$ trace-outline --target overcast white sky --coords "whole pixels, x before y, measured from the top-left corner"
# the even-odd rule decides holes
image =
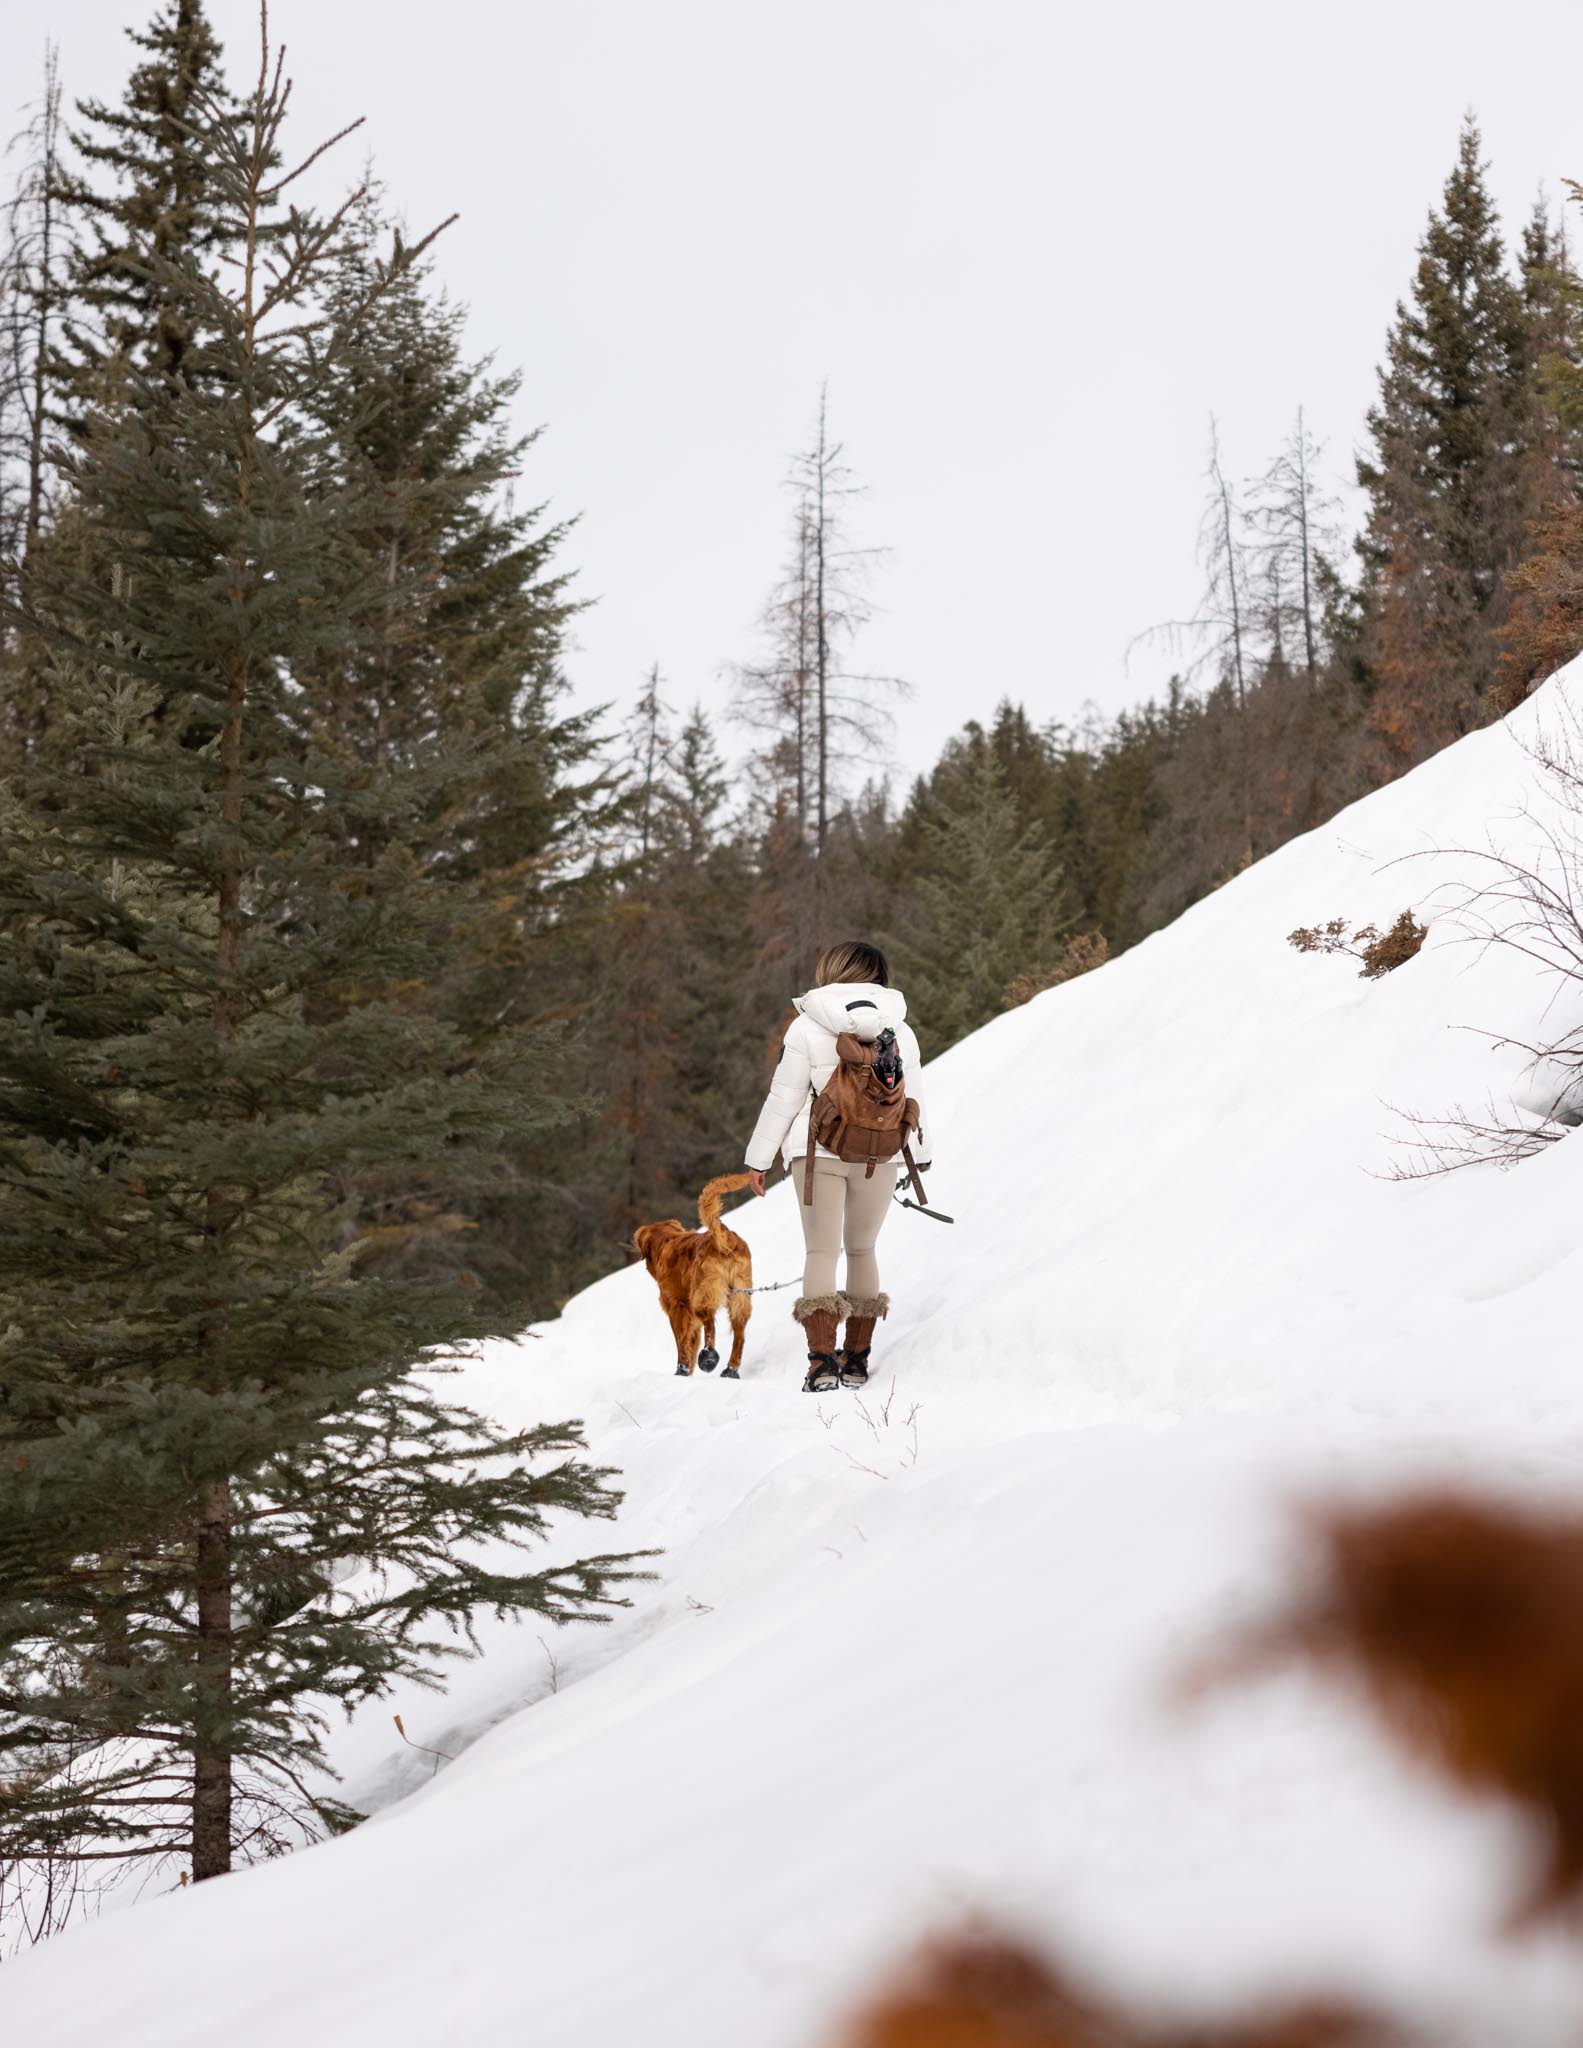
[[[582,517],[568,554],[590,599],[569,667],[580,697],[628,699],[657,658],[673,700],[724,703],[723,665],[754,652],[756,615],[785,550],[787,459],[805,438],[826,376],[834,425],[869,492],[858,508],[859,539],[885,546],[862,663],[915,682],[901,765],[923,767],[955,726],[1010,694],[1041,719],[1120,707],[1160,685],[1164,658],[1123,659],[1137,629],[1190,607],[1208,417],[1216,412],[1231,472],[1261,468],[1301,403],[1345,482],[1387,326],[1470,106],[1481,120],[1494,189],[1509,227],[1583,165],[1583,13],[1573,0],[1531,0],[1502,17],[1483,0],[1331,0],[1322,8],[1225,0],[1099,7],[993,0],[273,0],[272,23],[296,76],[299,143],[363,112],[376,165],[414,228],[461,209],[439,255],[448,286],[471,307],[474,344],[524,371],[523,422],[548,426],[523,487]],[[0,1],[5,102],[27,98],[46,27],[60,39],[67,92],[118,95],[128,59],[119,29],[150,12],[144,0]],[[210,0],[236,75],[257,62],[255,0]]]

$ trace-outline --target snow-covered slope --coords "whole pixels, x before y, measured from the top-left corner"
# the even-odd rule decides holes
[[[1478,864],[1434,847],[1533,846],[1545,800],[1523,747],[1583,672],[1554,681],[1511,727],[1482,732],[1241,877],[1130,955],[989,1025],[930,1069],[939,1164],[930,1192],[955,1229],[898,1211],[880,1247],[894,1309],[872,1394],[805,1398],[787,1292],[759,1302],[742,1384],[673,1379],[668,1335],[641,1270],[609,1278],[520,1345],[497,1347],[467,1373],[466,1396],[504,1418],[584,1415],[595,1454],[626,1472],[625,1545],[663,1544],[662,1579],[607,1630],[494,1629],[444,1697],[405,1695],[363,1714],[339,1743],[348,1797],[379,1812],[350,1838],[253,1873],[120,1912],[0,1971],[0,2030],[33,2048],[499,2043],[810,2048],[916,1936],[980,1910],[1013,1917],[1124,1987],[1203,2002],[1330,1981],[1439,2006],[1449,2039],[1544,2043],[1578,2031],[1583,1985],[1559,1946],[1489,1941],[1519,1846],[1502,1815],[1453,1807],[1334,1698],[1294,1676],[1183,1714],[1164,1699],[1180,1661],[1272,1596],[1292,1567],[1291,1503],[1432,1471],[1558,1494],[1577,1485],[1583,1406],[1576,1328],[1583,1141],[1558,1144],[1518,1169],[1393,1184],[1390,1103],[1427,1112],[1532,1093],[1520,1053],[1457,1025],[1531,1038],[1554,989],[1513,953],[1465,945],[1449,906]],[[1408,904],[1431,922],[1422,954],[1374,984],[1345,959],[1299,957],[1286,932],[1334,916],[1387,923]],[[739,1215],[764,1282],[797,1273],[801,1239],[786,1189]],[[440,1772],[394,1733],[395,1709],[415,1740],[459,1757]]]

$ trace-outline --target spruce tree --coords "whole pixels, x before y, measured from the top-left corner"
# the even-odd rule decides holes
[[[232,221],[204,132],[217,120],[240,125],[244,112],[225,82],[221,50],[202,0],[163,0],[146,27],[126,31],[140,58],[131,71],[120,106],[92,100],[78,102],[80,123],[70,136],[82,170],[60,179],[59,195],[75,241],[69,277],[72,302],[59,368],[62,409],[76,423],[93,403],[96,383],[110,360],[125,354],[140,371],[168,378],[187,374],[207,298],[191,280],[225,253]],[[209,360],[210,375],[222,367],[218,355]]]
[[[1022,823],[1003,768],[980,734],[936,796],[936,809],[924,827],[913,887],[894,932],[895,964],[922,1041],[931,1057],[1004,1009],[1012,982],[1050,968],[1057,942],[1070,925],[1075,907],[1042,825]]]
[[[373,191],[358,200],[326,268],[324,308],[348,337],[292,429],[323,490],[341,494],[374,514],[346,540],[361,558],[363,599],[355,636],[301,681],[316,744],[367,778],[419,767],[440,734],[495,733],[501,742],[475,754],[475,778],[453,777],[419,819],[363,828],[352,857],[373,866],[396,834],[424,863],[432,886],[452,893],[455,941],[443,975],[413,996],[464,1031],[501,1014],[521,1022],[575,1014],[580,942],[605,913],[612,876],[605,856],[619,822],[612,768],[601,759],[597,713],[568,711],[560,660],[565,623],[576,607],[556,558],[567,531],[520,490],[537,435],[516,432],[510,419],[519,381],[465,355],[462,314],[417,262],[376,290],[381,204]],[[459,1205],[439,1211],[423,1175],[381,1191],[379,1227],[427,1258],[467,1258],[483,1276],[535,1277],[535,1311],[545,1314],[588,1270],[570,1275],[561,1262],[580,1204],[545,1195],[546,1181],[571,1186],[584,1160],[583,1132],[560,1127],[512,1146],[511,1186],[459,1191]],[[561,1054],[555,1085],[573,1089],[576,1052]]]
[[[628,1246],[635,1223],[692,1212],[699,1186],[738,1154],[761,1078],[756,1054],[770,1029],[752,1001],[751,859],[727,812],[728,779],[706,717],[696,705],[679,727],[663,698],[656,664],[629,724],[630,846],[600,933],[590,980],[597,996],[586,1049],[602,1109],[588,1161],[590,1174],[610,1189],[606,1241]]]
[[[53,557],[15,622],[46,658],[73,749],[19,766],[0,805],[0,1769],[9,1786],[0,1856],[181,1859],[199,1881],[229,1869],[240,1845],[346,1823],[321,1769],[325,1703],[352,1704],[462,1648],[478,1609],[598,1615],[631,1562],[604,1554],[549,1568],[515,1556],[555,1511],[609,1517],[619,1496],[581,1459],[575,1422],[504,1432],[453,1405],[425,1369],[460,1344],[520,1328],[526,1290],[490,1292],[470,1272],[411,1261],[367,1225],[371,1201],[391,1179],[422,1173],[436,1199],[490,1182],[502,1148],[557,1115],[536,1034],[504,1019],[460,1025],[423,998],[452,959],[458,897],[437,878],[433,819],[514,770],[525,740],[502,709],[437,720],[424,745],[379,769],[324,737],[314,686],[363,645],[382,587],[365,539],[405,480],[336,478],[327,438],[298,430],[358,348],[352,321],[325,321],[317,296],[354,206],[265,242],[289,87],[268,55],[244,125],[221,96],[193,95],[219,234],[242,260],[218,278],[143,241],[137,255],[163,302],[191,307],[187,366],[119,351],[65,474],[86,544]],[[372,272],[371,299],[411,276],[422,242]],[[345,1559],[383,1567],[330,1598]]]
[[[1583,289],[1572,263],[1566,239],[1541,203],[1525,231],[1522,271],[1530,352],[1531,400],[1521,466],[1521,504],[1526,524],[1525,553],[1509,579],[1512,596],[1511,614],[1503,631],[1498,700],[1504,707],[1517,703],[1531,686],[1583,651],[1583,427]],[[1583,195],[1572,186],[1574,203]]]
[[[729,805],[729,777],[706,716],[696,704],[681,726],[667,756],[661,829],[667,850],[663,885],[676,906],[680,940],[670,959],[670,995],[677,1035],[677,1097],[681,1115],[669,1171],[678,1188],[693,1192],[712,1174],[735,1164],[763,1094],[763,1051],[785,993],[764,1004],[749,966],[753,956],[751,852]]]
[[[1521,439],[1521,515],[1530,526],[1543,518],[1558,504],[1575,497],[1583,480],[1583,425],[1566,394],[1583,383],[1583,300],[1564,229],[1541,196],[1525,226],[1519,256],[1524,315],[1526,406]]]
[[[1376,403],[1367,418],[1372,447],[1357,468],[1370,505],[1360,547],[1364,568],[1365,652],[1374,688],[1371,727],[1377,750],[1376,776],[1400,771],[1467,731],[1489,714],[1498,632],[1506,610],[1505,577],[1520,549],[1517,474],[1526,406],[1527,355],[1522,296],[1506,272],[1496,212],[1486,187],[1477,127],[1467,120],[1440,208],[1430,215],[1409,300],[1397,307]]]
[[[667,1213],[685,1201],[674,1175],[676,1145],[688,1111],[679,1086],[683,1020],[679,1012],[676,963],[684,932],[684,915],[669,873],[671,842],[667,814],[668,759],[672,749],[671,708],[661,697],[661,674],[655,663],[629,722],[627,736],[630,810],[627,858],[613,892],[596,981],[599,1018],[594,1037],[604,1109],[591,1163],[596,1176],[607,1174],[616,1182],[608,1227],[614,1239],[626,1242],[636,1224]]]
[[[325,489],[352,491],[378,515],[354,540],[366,559],[371,601],[354,644],[315,686],[321,738],[376,770],[415,759],[438,731],[485,719],[506,720],[532,741],[519,750],[519,791],[482,787],[464,812],[436,812],[429,841],[451,872],[540,857],[581,806],[570,775],[591,754],[584,718],[557,729],[552,708],[563,689],[559,665],[565,623],[576,607],[553,560],[569,528],[510,502],[537,435],[514,432],[510,417],[521,379],[466,360],[462,345],[463,310],[439,295],[421,262],[380,283],[379,242],[392,233],[371,190],[354,205],[328,265],[323,295],[325,314],[347,337],[347,346],[320,378],[298,428],[307,458],[322,468]],[[547,813],[528,826],[524,811],[536,804]]]

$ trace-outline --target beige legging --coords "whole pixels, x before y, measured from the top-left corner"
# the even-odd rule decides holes
[[[837,1259],[844,1245],[846,1256],[846,1292],[857,1297],[872,1297],[880,1291],[875,1246],[891,1202],[898,1170],[895,1163],[877,1166],[871,1178],[865,1176],[864,1162],[847,1164],[831,1158],[815,1157],[813,1203],[803,1202],[805,1162],[798,1160],[792,1172],[806,1244],[803,1292],[806,1297],[836,1293]]]

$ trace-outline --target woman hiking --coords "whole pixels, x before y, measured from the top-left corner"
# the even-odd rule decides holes
[[[874,1326],[888,1314],[889,1296],[880,1291],[875,1247],[895,1190],[902,1139],[908,1139],[912,1160],[922,1170],[931,1157],[917,1089],[921,1059],[901,992],[891,987],[885,953],[868,942],[847,941],[824,950],[816,963],[816,986],[793,1002],[797,1014],[786,1034],[773,1080],[744,1157],[754,1194],[765,1194],[765,1175],[779,1152],[795,1182],[806,1247],[803,1289],[791,1312],[805,1332],[809,1363],[803,1391],[818,1392],[866,1384]],[[871,1099],[891,1104],[872,1112],[874,1123],[893,1126],[876,1134],[870,1124],[855,1124],[856,1136],[834,1124],[824,1089],[866,1089]],[[811,1111],[819,1114],[819,1130],[841,1148],[830,1150],[810,1134]],[[900,1055],[901,1084],[886,1083],[887,1063]],[[837,1261],[845,1249],[845,1288],[837,1289]],[[845,1346],[837,1352],[837,1330],[845,1320]]]

